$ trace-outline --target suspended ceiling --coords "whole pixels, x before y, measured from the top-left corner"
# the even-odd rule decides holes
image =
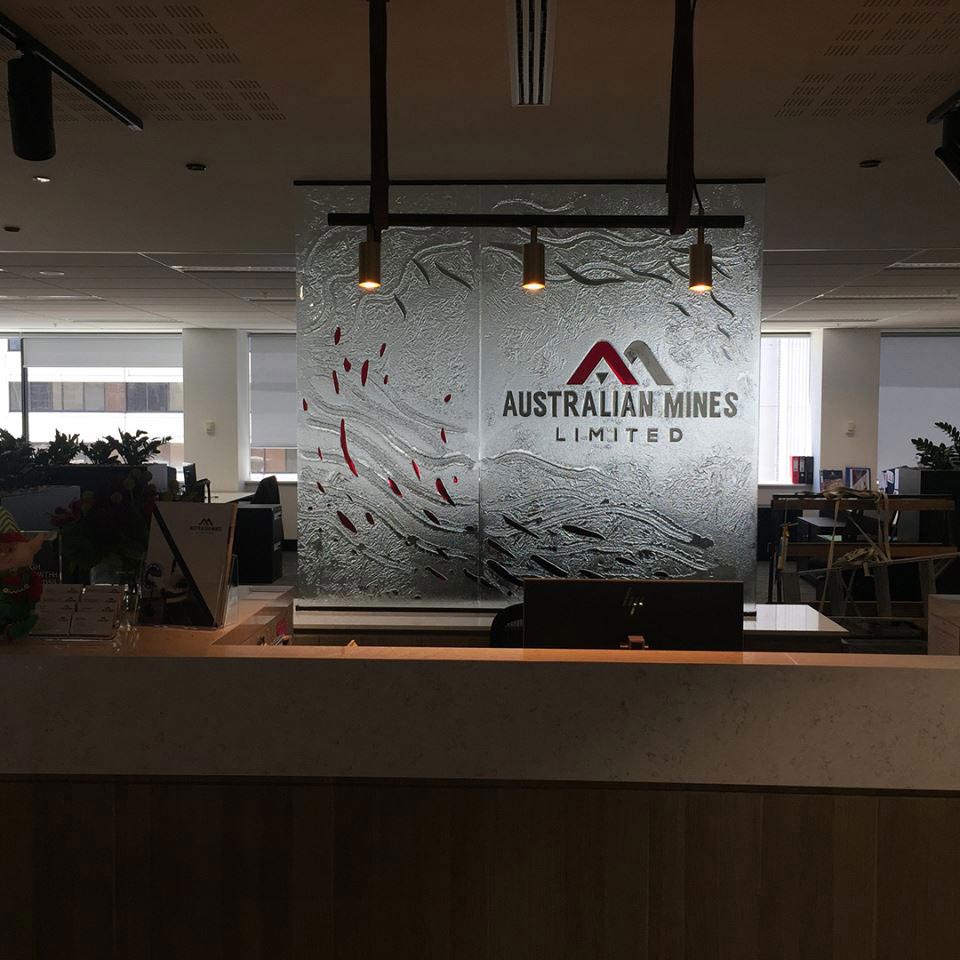
[[[368,172],[365,0],[297,0],[267,6],[248,0],[198,0],[192,3],[34,3],[9,0],[2,9],[140,114],[146,129],[132,133],[60,84],[57,96],[58,157],[46,164],[29,164],[0,149],[0,224],[20,226],[19,233],[0,233],[0,324],[227,325],[270,328],[291,323],[292,304],[237,296],[236,273],[217,279],[179,274],[168,266],[200,254],[256,266],[258,255],[291,255],[296,222],[295,178],[357,178]],[[896,326],[960,325],[960,271],[884,270],[902,259],[959,263],[960,254],[940,254],[956,242],[960,189],[931,155],[940,133],[924,123],[926,112],[960,85],[960,0],[817,0],[791,5],[751,0],[700,0],[697,16],[697,168],[701,176],[765,176],[768,182],[764,313],[774,329],[843,321]],[[500,0],[390,0],[391,172],[397,178],[628,178],[663,175],[673,6],[668,0],[558,1],[551,98],[547,107],[513,107],[509,37],[512,5]],[[36,283],[99,299],[22,300]],[[292,276],[275,274],[243,281],[293,296]],[[187,172],[186,162],[206,162],[206,173]],[[46,186],[31,181],[37,171],[53,178]],[[882,160],[878,168],[860,168],[864,159]],[[39,269],[65,274],[39,278]]]

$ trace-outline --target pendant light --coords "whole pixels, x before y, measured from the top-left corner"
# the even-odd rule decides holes
[[[368,228],[366,239],[359,244],[358,286],[365,291],[372,291],[381,287],[381,266],[380,241],[375,235],[373,228]]]
[[[695,293],[709,293],[712,289],[712,246],[704,241],[704,231],[702,227],[698,229],[697,243],[689,245],[689,280],[688,289]]]
[[[689,275],[688,290],[695,293],[709,293],[713,289],[712,278],[712,245],[705,242],[703,225],[699,225],[697,232],[697,241],[689,247]],[[695,177],[693,183],[693,192],[697,203],[699,216],[702,220],[704,209]]]
[[[546,287],[545,274],[545,250],[543,244],[537,239],[537,226],[531,226],[530,242],[523,245],[523,272],[522,289],[531,292],[537,292],[542,290]]]

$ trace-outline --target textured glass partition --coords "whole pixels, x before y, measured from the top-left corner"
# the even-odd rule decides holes
[[[326,227],[326,212],[366,209],[365,187],[309,187],[299,241],[300,537],[301,596],[365,602],[509,600],[525,576],[681,577],[704,576],[743,579],[752,588],[755,549],[757,388],[762,187],[720,184],[702,190],[708,211],[745,213],[747,229],[711,232],[715,261],[714,294],[691,295],[686,279],[688,238],[650,230],[541,230],[547,256],[548,289],[536,295],[519,287],[521,230],[389,229],[383,243],[383,288],[367,295],[356,287],[358,229]],[[500,212],[657,213],[666,209],[662,186],[487,186],[394,188],[393,209],[438,212]]]

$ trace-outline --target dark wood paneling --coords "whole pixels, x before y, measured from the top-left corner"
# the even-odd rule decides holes
[[[60,783],[54,787],[25,783],[0,783],[0,955],[6,960],[68,957],[75,960],[107,960],[113,956],[115,851],[114,840],[114,789],[110,783]]]
[[[26,782],[0,783],[0,955],[15,960],[31,960],[35,955],[36,917],[34,902],[34,879],[37,874],[33,845],[34,823],[33,795],[34,785]]]
[[[885,798],[879,800],[877,926],[878,960],[929,960],[942,957],[960,957],[960,798]]]
[[[960,957],[960,798],[884,796],[590,786],[251,782],[47,782],[0,782],[0,956],[5,960],[193,960],[328,960],[477,960],[549,957],[559,960],[825,960],[900,960]]]

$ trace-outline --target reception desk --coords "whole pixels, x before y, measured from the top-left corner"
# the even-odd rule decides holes
[[[0,770],[7,774],[371,778],[762,786],[766,787],[895,790],[960,790],[960,662],[959,658],[758,653],[691,653],[342,646],[282,647],[205,643],[200,633],[191,653],[179,642],[166,655],[160,642],[126,653],[95,644],[5,646],[0,657]]]
[[[216,643],[199,636],[189,643],[117,651],[92,645],[0,647],[0,871],[6,893],[0,916],[0,953],[5,957],[223,957],[457,958],[870,957],[957,956],[960,926],[955,909],[960,858],[960,658],[790,654],[689,654],[401,647],[283,647]]]

